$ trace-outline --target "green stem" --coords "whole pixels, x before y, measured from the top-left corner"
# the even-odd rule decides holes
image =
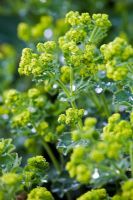
[[[128,179],[126,175],[124,170],[117,166],[118,165],[114,162],[112,163],[114,166],[119,172],[121,176],[121,178],[124,178],[122,179],[127,180]]]
[[[48,144],[44,141],[43,140],[43,145],[48,154],[50,158],[53,163],[53,164],[58,172],[60,173],[61,169],[59,164],[51,149]]]
[[[98,37],[99,39],[99,34],[101,33],[101,29],[97,26],[95,26],[90,36],[89,40],[90,42],[95,43],[97,39]]]
[[[70,98],[71,97],[69,91],[64,84],[64,82],[63,84],[61,80],[58,80],[57,82],[62,89],[63,89],[67,97]]]
[[[67,200],[71,200],[71,197],[69,192],[66,193]]]
[[[71,66],[70,68],[70,88],[71,96],[73,93],[73,70]]]
[[[70,103],[72,107],[73,108],[77,108],[76,104],[74,100],[72,101],[71,99],[73,91],[73,72],[71,67],[70,78],[70,91],[68,90],[64,84],[60,79],[56,80],[59,85],[63,90],[68,98],[70,98]],[[82,127],[82,121],[80,118],[78,121],[78,125],[81,130]],[[48,74],[53,78],[55,76],[51,73]]]
[[[74,77],[73,73],[73,69],[74,68],[70,67],[70,93],[71,97],[73,94],[73,75]],[[71,99],[71,104],[73,108],[77,109],[77,107],[74,99],[73,102]],[[81,130],[82,127],[82,121],[79,117],[78,121],[78,125]]]
[[[94,90],[90,91],[91,98],[93,101],[95,105],[98,110],[98,112],[101,108],[101,104],[100,106],[99,100],[95,92],[93,91]]]
[[[131,141],[129,147],[130,160],[131,170],[131,175],[133,179],[133,145]]]
[[[97,31],[98,27],[96,26],[95,26],[90,36],[89,41],[92,42],[94,41],[95,35]]]
[[[66,87],[64,84],[64,82],[63,84],[61,80],[59,80],[57,81],[59,85],[63,90],[68,98],[71,98],[71,94],[69,93],[71,93]],[[73,108],[77,109],[77,108],[76,104],[74,100],[72,101],[71,99],[70,103],[72,107]],[[82,127],[82,121],[80,118],[78,121],[78,125],[81,130]],[[72,83],[71,82],[71,84],[72,84]]]
[[[109,110],[107,102],[105,97],[103,93],[102,92],[101,97],[103,104],[104,109],[107,117],[111,116],[110,115],[110,110]]]

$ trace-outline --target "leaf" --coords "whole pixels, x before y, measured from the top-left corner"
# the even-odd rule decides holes
[[[69,132],[67,132],[62,135],[61,136],[58,141],[59,141],[57,145],[57,149],[59,149],[63,154],[64,155],[66,156],[71,150],[77,146],[82,145],[80,146],[84,146],[88,145],[89,141],[84,139],[84,140],[82,139],[78,141],[74,142],[75,141],[72,141],[71,137],[71,133]]]
[[[113,97],[114,104],[124,105],[128,106],[132,106],[133,104],[133,95],[129,90],[123,89],[125,90],[121,90],[115,93]]]
[[[80,183],[79,183],[75,180],[69,177],[68,173],[64,170],[62,173],[57,175],[54,179],[52,177],[52,191],[53,193],[57,193],[57,194],[61,199],[64,195],[64,194],[68,192],[69,191],[77,190],[80,186]]]

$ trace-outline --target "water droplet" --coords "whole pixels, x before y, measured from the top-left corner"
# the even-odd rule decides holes
[[[129,98],[129,101],[133,101],[133,97],[131,95]]]
[[[111,82],[109,82],[105,85],[110,86],[111,84]]]
[[[65,60],[65,59],[63,55],[62,54],[59,58],[60,61],[63,65]]]
[[[102,88],[98,87],[96,89],[95,87],[95,91],[98,95],[99,94],[104,90]]]
[[[53,33],[53,31],[49,28],[50,29],[46,29],[44,32],[44,37],[47,37],[45,38],[50,39],[52,37]]]
[[[119,111],[122,112],[126,110],[127,106],[121,105],[119,107]]]
[[[46,3],[48,1],[46,0],[40,0],[41,3]]]
[[[6,120],[7,119],[10,117],[6,114],[4,114],[3,113],[2,118]]]
[[[36,133],[36,129],[34,128],[32,128],[31,131],[32,133]]]
[[[88,111],[86,109],[84,112],[84,115],[88,115]]]
[[[93,176],[92,174],[93,179],[95,179],[99,178],[99,175],[97,167],[94,171]]]
[[[36,112],[36,108],[32,107],[29,107],[28,110],[32,113]]]
[[[60,101],[65,102],[67,101],[66,98],[62,97],[61,96]]]
[[[73,92],[74,91],[76,90],[76,86],[74,84],[72,87]]]
[[[55,89],[59,86],[56,84],[54,84],[53,87]]]

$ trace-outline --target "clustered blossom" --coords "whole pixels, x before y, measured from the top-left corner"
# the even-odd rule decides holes
[[[53,66],[54,68],[55,61],[53,60],[56,60],[55,56],[51,53],[51,49],[53,51],[55,48],[55,42],[51,41],[44,43],[39,43],[37,46],[38,53],[34,53],[30,48],[26,48],[23,50],[21,59],[19,67],[19,72],[21,75],[25,75],[23,74],[30,76],[28,75],[38,76],[42,74],[47,71],[52,71]]]
[[[26,168],[31,168],[29,169],[35,170],[39,169],[40,170],[45,170],[48,166],[48,162],[46,162],[46,159],[42,156],[35,156],[37,157],[33,157],[28,159],[28,163]]]
[[[10,90],[4,92],[4,95],[3,95],[5,99],[5,103],[8,104],[9,104],[18,100],[19,94],[19,92],[18,91],[14,89],[10,89]]]
[[[100,49],[102,54],[103,54],[104,58],[106,71],[107,73],[107,77],[113,79],[114,81],[118,81],[124,79],[127,75],[129,71],[130,67],[130,66],[133,62],[133,49],[131,45],[129,45],[125,39],[118,37],[114,40],[114,41],[107,44],[102,45]]]
[[[58,122],[63,123],[70,124],[77,123],[79,119],[81,119],[84,114],[84,109],[79,109],[79,110],[75,108],[70,108],[66,110],[66,114],[61,114],[58,119]]]
[[[105,189],[95,189],[90,191],[89,191],[82,195],[78,198],[76,199],[79,200],[95,200],[93,199],[98,200],[103,200],[108,199],[108,197]]]
[[[44,30],[51,26],[53,20],[51,16],[43,16],[40,18],[40,22],[38,23],[33,26],[30,25],[24,22],[21,22],[18,27],[18,37],[23,40],[27,42],[29,42],[29,41],[38,39],[38,38],[43,36]]]
[[[79,182],[84,183],[91,181],[91,176],[93,175],[95,167],[96,168],[100,168],[100,164],[108,165],[110,161],[110,159],[115,161],[116,160],[121,159],[121,158],[124,154],[128,152],[128,147],[130,146],[130,142],[133,136],[133,129],[132,122],[133,121],[122,120],[120,119],[121,117],[119,113],[114,113],[108,120],[108,124],[103,128],[103,132],[100,137],[97,134],[95,127],[96,120],[94,118],[90,118],[86,119],[85,124],[85,126],[83,126],[82,134],[77,131],[73,131],[72,134],[72,139],[75,141],[83,139],[86,139],[88,142],[86,146],[78,146],[74,149],[69,162],[67,163],[66,168],[68,170],[71,177],[76,177],[76,178]],[[82,165],[82,173],[80,175],[80,170],[78,170]],[[132,112],[131,114],[131,120],[132,120]],[[96,139],[100,138],[100,141]],[[84,163],[83,165],[83,161],[84,159]],[[106,169],[109,170],[109,168]]]
[[[92,40],[101,40],[102,37],[107,31],[110,26],[110,22],[107,15],[103,14],[96,14],[92,16],[92,20],[88,13],[84,13],[80,16],[78,12],[72,12],[72,11],[66,15],[66,22],[70,23],[73,26],[66,32],[65,36],[59,38],[59,45],[64,55],[67,68],[61,65],[61,79],[65,82],[69,81],[69,68],[71,64],[75,68],[79,75],[85,77],[97,73],[98,69],[98,63],[96,59],[95,59],[100,53],[95,44]],[[43,44],[38,42],[37,49],[40,55],[33,53],[32,49],[26,48],[23,50],[19,69],[19,73],[21,74],[38,76],[44,73],[48,73],[56,62],[55,63],[56,58],[53,54],[53,50],[56,46],[52,40]],[[99,34],[95,34],[97,27],[98,29],[98,33],[102,33],[102,36],[99,37]]]
[[[15,173],[6,173],[0,178],[2,183],[11,187],[12,186],[14,186],[21,183],[22,179],[21,175],[19,175]]]
[[[73,66],[78,72],[81,76],[85,77],[91,75],[89,74],[93,74],[97,73],[98,69],[97,64],[98,66],[97,60],[96,62],[95,57],[99,56],[99,52],[96,46],[95,41],[96,43],[103,38],[101,37],[105,36],[104,33],[106,33],[111,24],[109,20],[108,21],[108,16],[104,14],[98,14],[92,15],[92,19],[88,13],[82,13],[81,15],[77,12],[70,11],[66,16],[66,22],[69,23],[72,27],[66,32],[65,36],[59,38],[59,46],[63,52],[66,62]]]
[[[42,187],[35,188],[36,185],[41,184],[42,180],[42,176],[44,178],[46,174],[46,170],[47,170],[49,164],[43,156],[37,156],[29,158],[25,167],[21,167],[20,164],[21,164],[21,160],[18,156],[18,154],[14,152],[15,147],[10,139],[1,139],[0,142],[0,159],[4,158],[1,166],[1,163],[0,166],[0,199],[3,200],[7,199],[8,200],[12,199],[16,199],[16,197],[17,193],[22,192],[26,187],[28,191],[30,191],[28,195],[28,199],[35,199],[36,195],[36,199],[40,200],[44,199],[53,200],[52,194],[45,188],[40,188]],[[2,165],[6,166],[4,167],[4,169]],[[31,189],[34,188],[36,189]]]
[[[82,183],[86,184],[90,181],[91,177],[91,173],[89,168],[86,163],[86,158],[87,158],[86,154],[87,154],[86,148],[81,146],[82,147],[76,147],[73,152],[71,156],[71,160],[67,163],[66,168],[69,172],[70,177],[73,178],[75,177],[77,180],[78,181]],[[85,160],[85,163],[83,163],[83,160]]]
[[[27,110],[24,111],[19,114],[14,116],[12,120],[12,123],[14,127],[17,126],[15,127],[19,126],[17,127],[25,126],[30,120],[30,112]]]
[[[84,126],[82,128],[82,135],[80,130],[76,130],[72,131],[72,139],[73,141],[77,141],[81,139],[89,139],[95,137],[97,134],[97,130],[96,132],[95,126],[97,121],[96,118],[90,117],[89,117],[85,119]]]
[[[58,42],[61,50],[64,56],[65,66],[61,66],[61,63],[58,62],[57,56],[55,56],[54,52],[58,45],[56,45],[54,41],[49,41],[45,43],[37,43],[37,49],[38,53],[34,53],[30,48],[26,48],[23,50],[20,64],[19,69],[19,73],[22,75],[29,75],[38,76],[42,76],[45,72],[49,77],[49,72],[52,72],[53,74],[57,73],[60,75],[60,79],[65,83],[68,83],[70,78],[70,67],[72,67],[77,77],[84,77],[84,78],[92,76],[96,74],[101,70],[105,70],[108,78],[117,81],[124,80],[131,71],[130,69],[133,62],[132,58],[133,54],[133,48],[128,43],[125,39],[118,37],[114,41],[107,44],[104,44],[99,48],[97,44],[106,36],[106,33],[111,25],[107,14],[93,14],[92,17],[87,13],[82,13],[81,15],[77,12],[70,11],[66,16],[66,22],[70,24],[71,28],[68,30],[64,36],[59,37]],[[60,66],[61,70],[58,69]]]
[[[132,200],[133,188],[133,180],[131,179],[130,179],[126,181],[122,184],[122,190],[120,194],[116,194],[116,195],[112,197],[112,200]]]
[[[69,66],[62,66],[61,69],[61,79],[63,83],[68,83],[70,80],[70,70],[71,70]]]
[[[52,195],[46,188],[42,187],[38,187],[34,189],[28,194],[28,196],[27,200],[36,200],[34,199],[39,200],[44,200],[42,199],[49,200],[54,200],[53,196]]]
[[[50,119],[46,116],[48,116],[47,112],[52,114],[54,117],[54,112],[56,108],[56,107],[60,106],[58,100],[53,106],[47,96],[47,94],[44,87],[42,86],[37,86],[39,87],[34,87],[25,92],[19,92],[16,90],[9,90],[4,93],[4,98],[3,96],[4,104],[3,106],[0,110],[1,113],[8,114],[8,118],[10,115],[10,124],[12,128],[18,132],[19,132],[20,129],[24,131],[25,131],[31,135],[32,131],[34,131],[34,136],[38,136],[38,138],[37,139],[33,137],[31,141],[28,137],[26,142],[25,140],[26,147],[30,149],[30,143],[32,140],[32,145],[31,145],[33,148],[33,143],[35,148],[36,142],[40,140],[38,139],[40,138],[45,141],[48,142],[56,140],[58,134],[61,134],[63,129],[64,129],[64,125],[59,125],[57,121],[56,124],[51,123]],[[56,133],[55,130],[53,133],[53,129],[56,129]],[[36,141],[34,142],[33,142],[35,139]]]

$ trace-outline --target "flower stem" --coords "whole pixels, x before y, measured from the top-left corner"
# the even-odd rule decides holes
[[[110,115],[110,110],[109,110],[107,102],[104,94],[102,92],[101,97],[103,104],[104,109],[107,117],[111,116]]]
[[[69,192],[66,193],[67,200],[71,200],[71,197]]]
[[[53,164],[58,172],[60,173],[61,169],[59,164],[51,149],[48,144],[44,141],[43,140],[43,145],[52,162],[53,162]]]
[[[133,179],[133,143],[131,142],[130,141],[129,150],[130,159],[131,171],[131,175]]]
[[[63,84],[61,80],[58,80],[58,83],[59,85],[63,90],[68,98],[71,98],[71,91],[68,90],[64,84],[64,82]],[[73,108],[77,109],[77,108],[76,104],[74,100],[71,100],[70,103],[72,107]],[[81,130],[82,127],[82,121],[80,118],[78,121],[78,125]],[[71,84],[72,86],[72,81]]]
[[[70,67],[70,96],[74,95],[73,94],[73,75],[74,77],[73,73],[73,69],[74,68]],[[71,104],[73,108],[77,109],[77,107],[74,99],[73,102],[71,99]],[[79,117],[78,121],[78,125],[81,130],[82,127],[82,121]]]
[[[99,100],[96,94],[92,89],[90,92],[90,96],[96,107],[99,112],[101,108],[100,102],[99,104]]]

